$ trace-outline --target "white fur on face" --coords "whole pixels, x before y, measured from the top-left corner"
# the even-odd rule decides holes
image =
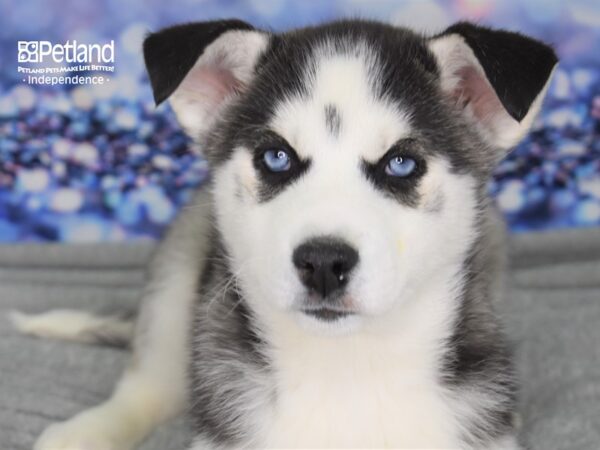
[[[263,317],[281,313],[301,317],[303,322],[317,322],[296,312],[307,294],[298,277],[292,259],[294,249],[312,237],[331,236],[342,238],[359,252],[359,263],[352,273],[347,289],[347,298],[361,314],[322,327],[339,331],[348,331],[381,319],[393,309],[409,303],[421,285],[449,267],[457,270],[473,237],[473,222],[475,213],[474,182],[471,177],[451,174],[447,162],[441,158],[433,158],[427,161],[428,168],[419,185],[420,201],[417,207],[406,206],[375,188],[361,169],[361,160],[376,162],[397,140],[411,136],[410,117],[397,105],[378,99],[372,89],[373,63],[363,50],[350,55],[332,55],[325,49],[321,58],[317,59],[315,77],[308,81],[312,87],[309,98],[292,98],[278,106],[270,127],[287,140],[300,156],[311,160],[309,171],[272,199],[262,203],[257,200],[258,175],[253,167],[251,149],[236,149],[234,156],[217,171],[215,187],[217,218],[233,260],[233,266],[253,308]],[[340,117],[339,133],[333,133],[326,124],[324,110],[329,105],[334,106]]]

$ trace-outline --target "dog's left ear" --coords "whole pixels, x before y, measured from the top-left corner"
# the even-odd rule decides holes
[[[181,125],[194,139],[200,139],[211,129],[216,119],[227,104],[244,90],[253,79],[257,62],[267,47],[269,40],[269,35],[240,20],[222,20],[192,23],[170,27],[149,35],[144,42],[144,58],[157,105],[168,99]]]
[[[552,48],[543,43],[517,33],[486,28],[463,22],[452,26],[442,33],[429,39],[429,47],[436,58],[440,72],[441,88],[476,127],[487,142],[498,148],[509,149],[518,143],[528,131],[540,108],[552,74],[558,60]]]

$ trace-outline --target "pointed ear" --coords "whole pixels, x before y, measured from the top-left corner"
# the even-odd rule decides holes
[[[491,29],[467,23],[458,23],[429,40],[429,47],[436,58],[440,72],[441,88],[474,124],[488,143],[502,149],[509,149],[518,143],[528,131],[540,108],[552,74],[558,60],[552,48],[538,41],[517,33]]]
[[[157,105],[168,98],[182,127],[195,139],[200,139],[213,125],[217,117],[230,100],[243,91],[253,77],[257,61],[266,48],[269,38],[267,34],[253,29],[250,24],[237,20],[217,21],[193,23],[171,27],[149,35],[144,42],[144,57],[154,96]]]

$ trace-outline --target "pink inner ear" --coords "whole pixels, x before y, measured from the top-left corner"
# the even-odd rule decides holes
[[[460,79],[452,94],[458,104],[465,108],[470,107],[475,119],[485,126],[493,125],[493,122],[501,119],[507,114],[501,102],[492,87],[482,74],[475,67],[469,66],[461,68],[455,75]]]
[[[202,105],[203,109],[218,107],[225,99],[239,90],[242,86],[241,82],[235,78],[230,71],[216,67],[194,67],[186,77],[180,86],[180,90],[188,102],[198,102]]]

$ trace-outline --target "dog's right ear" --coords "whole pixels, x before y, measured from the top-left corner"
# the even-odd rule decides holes
[[[269,40],[269,34],[254,29],[250,24],[237,20],[216,21],[193,23],[171,27],[149,35],[145,40],[143,47],[145,63],[152,87],[155,101],[157,105],[168,99],[182,127],[195,139],[200,139],[212,126],[224,106],[244,89],[252,79],[257,61],[265,50]]]

